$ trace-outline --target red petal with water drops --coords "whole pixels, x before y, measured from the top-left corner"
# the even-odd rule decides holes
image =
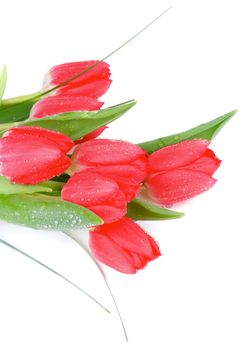
[[[133,260],[132,256],[113,241],[105,235],[100,232],[98,227],[96,230],[90,232],[89,246],[95,258],[104,264],[111,267],[116,270],[123,273],[128,274],[136,274],[136,269],[135,264],[133,264]]]
[[[28,128],[15,128],[10,131],[9,134],[0,140],[0,154],[1,174],[9,178],[13,182],[24,184],[36,184],[49,179],[62,173],[67,170],[71,163],[71,159],[65,155],[64,150],[68,145],[66,142],[62,143],[61,147],[51,139],[45,137],[34,135],[37,131],[36,129],[34,134],[32,134],[33,130],[28,133]],[[46,130],[45,129],[44,134],[50,131]],[[55,136],[56,142],[60,137],[59,135],[57,139]],[[38,131],[42,134],[43,129]]]
[[[49,72],[50,78],[50,84],[58,85],[67,80],[96,64],[96,63],[100,61],[93,60],[89,60],[91,61],[86,61],[66,63],[55,66],[51,68]],[[73,81],[74,84],[79,84],[94,81],[97,79],[109,79],[110,75],[110,71],[109,66],[106,62],[100,62],[94,67],[89,70],[74,80]]]
[[[146,156],[146,152],[138,146],[134,144],[125,141],[117,140],[101,139],[96,140],[91,140],[79,145],[74,154],[74,157],[78,163],[83,164],[109,165],[129,163],[136,160],[140,157]]]
[[[71,139],[67,136],[59,132],[53,131],[54,130],[49,130],[44,128],[31,126],[31,127],[20,126],[20,127],[13,128],[8,131],[5,135],[9,138],[14,138],[18,139],[20,137],[24,137],[24,135],[34,136],[34,137],[39,138],[43,138],[45,143],[47,139],[53,142],[58,146],[61,151],[65,153],[69,152],[74,145],[74,143],[72,139]]]
[[[199,171],[211,176],[217,170],[221,163],[221,160],[218,159],[215,154],[211,149],[207,149],[207,150],[202,157],[201,157],[187,167],[185,167],[189,169]]]
[[[51,86],[58,85],[87,69],[89,70],[67,84],[58,88],[55,92],[56,95],[66,95],[68,94],[73,95],[88,96],[93,98],[97,98],[104,94],[108,89],[111,83],[109,66],[107,63],[103,62],[99,63],[91,69],[88,69],[98,61],[85,61],[83,62],[75,62],[62,64],[51,68],[48,74],[45,78],[44,87],[45,90]]]
[[[146,184],[148,188],[153,199],[157,202],[161,204],[167,205],[171,205],[177,202],[185,200],[191,198],[208,190],[215,184],[216,180],[210,176],[201,172],[187,169],[177,169],[171,171],[154,176],[149,179]]]
[[[90,171],[83,171],[85,172],[78,173],[72,176],[63,188],[62,193],[62,197],[63,199],[86,207],[94,212],[102,218],[106,222],[112,222],[117,220],[126,214],[127,201],[124,195],[115,181],[98,174],[91,173]]]
[[[98,80],[96,81],[81,85],[72,84],[72,83],[66,85],[56,90],[55,93],[58,96],[60,96],[68,94],[75,96],[87,96],[96,99],[100,97],[107,92],[107,91],[110,86],[112,81],[110,80]]]
[[[157,244],[152,237],[147,234],[142,228],[129,218],[125,217],[120,220],[111,224],[107,224],[99,226],[93,231],[91,231],[89,244],[96,258],[105,264],[123,273],[134,273],[138,270],[144,268],[148,262],[153,260],[160,256],[161,254]]]
[[[99,110],[104,103],[90,97],[82,96],[49,96],[42,99],[35,104],[32,108],[30,115],[31,118],[42,118],[48,116],[69,112],[76,111],[88,111]]]
[[[199,158],[205,153],[210,142],[207,140],[203,140],[197,139],[199,140],[191,140],[178,143],[161,149],[152,153],[149,157],[149,162],[148,164],[149,172],[155,173],[160,172],[164,172],[181,167],[187,166],[195,161]]]

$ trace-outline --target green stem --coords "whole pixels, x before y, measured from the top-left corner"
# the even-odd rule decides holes
[[[122,326],[123,331],[125,336],[126,342],[128,342],[128,337],[126,329],[119,309],[116,301],[109,284],[105,274],[100,264],[95,260],[93,256],[89,250],[74,232],[67,231],[63,231],[66,235],[73,239],[78,245],[83,248],[83,249],[88,255],[94,263],[98,269],[104,280],[106,286],[110,294],[114,304],[119,318]]]
[[[43,267],[62,279],[68,283],[88,297],[98,305],[102,308],[109,313],[111,312],[93,297],[81,288],[67,278],[62,275],[58,272],[32,256],[18,248],[5,240],[1,238],[0,239],[0,243],[1,243],[15,251],[19,253]]]

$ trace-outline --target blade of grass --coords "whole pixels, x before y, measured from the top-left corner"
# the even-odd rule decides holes
[[[3,239],[1,237],[0,239],[0,243],[1,243],[13,250],[21,254],[27,258],[33,261],[39,265],[43,267],[54,274],[62,279],[68,283],[88,297],[93,301],[107,312],[109,313],[111,312],[93,297],[77,285],[61,274],[55,270],[51,268],[47,265],[20,249]]]
[[[84,245],[82,241],[79,239],[77,235],[72,232],[68,231],[63,231],[66,235],[73,239],[79,246],[83,248],[83,249],[88,255],[96,266],[102,276],[104,280],[104,282],[110,294],[116,309],[124,334],[126,342],[128,342],[128,337],[127,333],[122,316],[121,315],[120,311],[113,293],[111,289],[105,274],[101,266],[98,262],[99,261],[95,260],[93,256],[89,250],[86,245]]]
[[[151,26],[168,12],[172,7],[173,6],[170,6],[145,26],[139,31],[119,46],[108,54],[92,65],[86,69],[80,72],[74,76],[64,81],[60,84],[55,86],[48,90],[43,92],[38,92],[34,94],[27,95],[25,99],[25,96],[21,96],[17,98],[11,99],[6,100],[6,104],[4,99],[2,102],[3,106],[2,105],[2,110],[8,109],[8,108],[12,106],[12,101],[17,104],[20,105],[24,104],[33,100],[34,100],[35,103],[37,101],[44,96],[65,85],[76,79],[95,67],[96,66],[110,57],[127,45],[131,42],[150,27]]]
[[[97,62],[86,69],[80,72],[74,76],[66,80],[60,84],[56,86],[41,94],[46,94],[51,92],[67,84],[76,79],[90,70],[113,55],[131,42],[142,33],[151,26],[169,11],[172,7],[173,6],[170,6],[158,16],[155,18],[149,23],[125,42],[115,49],[98,61]]]

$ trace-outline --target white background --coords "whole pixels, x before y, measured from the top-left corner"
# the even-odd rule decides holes
[[[155,1],[99,1],[18,1],[4,0],[1,5],[0,34],[0,63],[8,64],[8,83],[6,97],[32,92],[40,88],[43,74],[53,65],[65,62],[101,58],[127,39],[170,5],[175,5],[171,11],[144,34],[107,61],[111,64],[113,84],[104,99],[107,106],[135,98],[139,101],[138,105],[124,117],[111,125],[105,136],[138,142],[184,130],[221,115],[233,109],[240,109],[238,113],[213,142],[212,147],[223,161],[216,175],[218,182],[212,190],[176,208],[185,211],[187,216],[175,221],[141,223],[159,242],[163,256],[136,275],[123,275],[105,267],[108,279],[123,315],[130,340],[126,345],[114,307],[99,273],[78,245],[60,233],[37,231],[0,222],[0,235],[55,268],[94,295],[113,311],[109,316],[76,290],[42,268],[0,244],[0,348],[4,350],[94,349],[97,345],[104,349],[129,349],[204,350],[247,350],[247,285],[246,281],[247,259],[246,202],[246,88],[247,74],[246,35],[247,31],[245,1],[237,0]]]

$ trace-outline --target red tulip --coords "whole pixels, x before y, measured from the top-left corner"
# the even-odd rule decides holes
[[[67,170],[71,163],[70,159],[66,154],[74,145],[73,141],[68,137],[58,132],[53,131],[38,127],[16,127],[7,132],[4,137],[0,141],[0,173],[10,179],[12,182],[24,184],[36,184],[50,179],[62,173]]]
[[[41,118],[49,116],[68,112],[77,111],[88,111],[99,110],[103,104],[103,102],[101,102],[96,99],[90,97],[82,96],[77,96],[64,95],[60,96],[49,96],[42,99],[35,104],[32,109],[30,115],[31,118]]]
[[[106,224],[118,220],[126,214],[127,201],[123,193],[115,181],[99,174],[94,174],[89,169],[80,173],[73,175],[64,186],[61,194],[63,199],[88,208],[103,219]]]
[[[143,268],[151,261],[159,257],[161,254],[159,247],[152,237],[147,234],[142,228],[129,218],[125,217],[115,223],[101,225],[90,231],[89,245],[96,259],[109,266],[123,273],[132,274]]]
[[[215,155],[213,151],[208,148],[210,142],[207,140],[198,140],[200,139],[186,141],[162,148],[149,156],[148,165],[148,177],[146,183],[149,193],[153,200],[164,205],[170,205],[193,197],[209,189],[214,185],[216,181],[212,176],[213,174],[219,166],[221,162]]]
[[[117,140],[100,139],[96,140],[91,140],[79,145],[72,156],[73,162],[72,171],[74,172],[83,171],[84,169],[88,169],[96,174],[100,174],[116,181],[122,191],[126,196],[127,200],[130,201],[138,195],[141,185],[145,178],[147,173],[146,169],[147,163],[147,155],[145,151],[138,146],[128,142]]]
[[[45,77],[43,89],[46,90],[58,85],[87,69],[89,70],[75,79],[54,91],[55,95],[74,95],[85,96],[97,99],[107,91],[111,83],[109,66],[106,62],[101,62],[92,68],[88,69],[98,61],[92,61],[76,62],[62,64],[52,67]]]

